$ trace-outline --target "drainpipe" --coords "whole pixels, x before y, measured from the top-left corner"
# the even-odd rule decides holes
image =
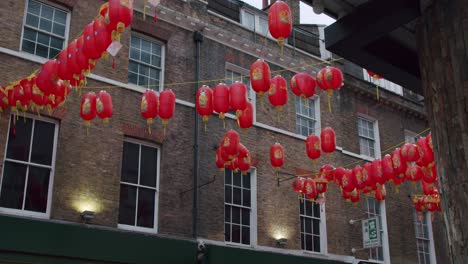
[[[193,195],[192,218],[192,234],[193,238],[197,239],[197,226],[198,204],[198,187],[199,165],[199,118],[196,110],[194,108],[194,122],[195,126],[194,137],[194,157],[193,174]],[[196,46],[195,55],[195,83],[194,96],[199,87],[200,75],[200,55],[201,45],[203,41],[203,34],[199,31],[195,31],[193,37]]]

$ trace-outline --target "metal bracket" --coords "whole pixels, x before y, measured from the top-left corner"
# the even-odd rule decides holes
[[[200,188],[213,183],[217,180],[216,179],[217,175],[213,175],[213,176],[212,180],[209,181],[200,185],[198,185],[198,189],[200,189]],[[182,195],[195,189],[196,188],[190,188],[192,189],[185,190],[179,193],[182,197]]]

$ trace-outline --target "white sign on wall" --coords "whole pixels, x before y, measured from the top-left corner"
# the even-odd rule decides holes
[[[383,246],[381,244],[381,242],[379,227],[379,218],[377,217],[373,217],[375,218],[370,218],[362,221],[363,244],[364,249],[365,248],[371,248]]]

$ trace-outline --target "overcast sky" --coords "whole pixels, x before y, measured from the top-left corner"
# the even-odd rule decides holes
[[[331,18],[326,15],[323,14],[319,15],[315,14],[310,6],[301,2],[300,3],[300,23],[303,24],[316,24],[329,25],[335,21]],[[251,5],[261,9],[262,7],[262,0],[241,0]]]

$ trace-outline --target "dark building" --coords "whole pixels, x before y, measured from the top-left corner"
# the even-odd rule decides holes
[[[279,141],[286,149],[286,161],[283,171],[293,174],[316,171],[325,163],[348,167],[383,156],[405,141],[414,141],[417,136],[427,134],[428,123],[421,97],[385,80],[379,82],[380,100],[376,100],[376,86],[363,69],[324,50],[323,26],[299,24],[299,1],[287,0],[295,14],[295,26],[282,55],[276,42],[267,35],[267,13],[237,0],[166,0],[158,8],[158,20],[155,24],[148,11],[143,20],[143,1],[135,1],[134,21],[121,37],[122,48],[115,59],[115,70],[111,60],[101,59],[89,77],[84,91],[107,90],[113,97],[114,115],[109,124],[93,121],[88,136],[79,114],[81,98],[76,91],[71,94],[64,105],[51,112],[27,113],[16,120],[9,110],[4,110],[0,123],[0,155],[3,159],[0,190],[0,263],[195,263],[284,263],[443,263],[448,256],[441,216],[425,214],[422,219],[417,217],[409,196],[418,191],[406,183],[397,194],[392,186],[387,186],[387,200],[381,203],[364,196],[356,206],[344,201],[337,186],[330,184],[324,205],[300,200],[291,188],[290,175],[280,174],[280,185],[269,162],[269,147]],[[206,133],[201,124],[195,129],[195,92],[202,84],[213,86],[222,80],[228,84],[239,80],[249,85],[249,66],[259,57],[268,61],[275,75],[279,73],[289,80],[295,73],[303,71],[314,74],[329,63],[339,67],[345,72],[345,85],[333,95],[333,111],[328,113],[327,96],[321,91],[306,103],[289,92],[289,101],[280,114],[280,122],[273,108],[249,90],[249,98],[254,105],[254,125],[240,139],[253,155],[256,166],[245,176],[230,172],[220,173],[214,164],[215,150],[225,132],[231,128],[239,131],[234,115],[227,114],[226,125],[214,115],[209,120]],[[6,0],[0,2],[0,11],[4,19],[0,43],[0,81],[4,85],[28,76],[80,34],[83,28],[94,19],[103,1],[81,0]],[[139,110],[141,94],[149,87],[160,91],[164,88],[171,88],[177,96],[176,112],[164,135],[160,121],[156,122],[150,135]],[[313,165],[305,154],[305,137],[330,125],[337,133],[337,150]],[[362,249],[361,220],[375,216],[380,220],[381,248]],[[95,212],[91,220],[84,217],[91,212]]]

